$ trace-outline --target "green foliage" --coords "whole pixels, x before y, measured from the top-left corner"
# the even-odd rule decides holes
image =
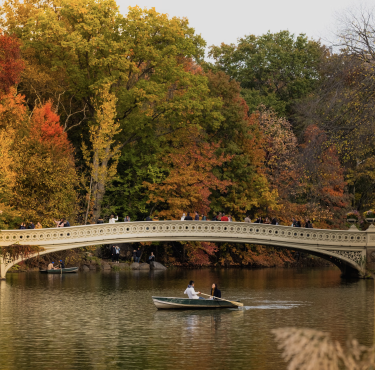
[[[296,37],[288,31],[282,31],[274,34],[269,33],[259,36],[251,35],[240,38],[237,45],[231,44],[211,47],[210,55],[215,61],[215,66],[223,71],[241,84],[243,96],[252,112],[261,104],[276,111],[280,115],[290,117],[292,112],[292,104],[313,91],[320,79],[319,66],[324,51],[319,42],[308,39],[303,33]]]

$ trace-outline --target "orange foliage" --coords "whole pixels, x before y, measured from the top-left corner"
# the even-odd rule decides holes
[[[35,108],[30,124],[30,137],[36,140],[40,143],[58,152],[63,155],[67,155],[71,152],[72,148],[66,132],[64,132],[63,128],[60,124],[60,118],[52,109],[52,103],[48,101],[45,105]]]
[[[188,263],[197,266],[207,266],[211,265],[209,257],[213,255],[218,251],[218,247],[214,243],[206,242],[188,242],[185,246],[187,253]]]
[[[148,202],[156,204],[158,209],[161,209],[158,215],[159,218],[172,219],[180,218],[183,212],[187,212],[197,211],[205,214],[209,213],[211,189],[215,189],[225,192],[227,187],[232,183],[226,180],[219,180],[213,173],[214,168],[221,165],[226,161],[230,160],[230,156],[225,157],[223,154],[219,156],[215,154],[220,144],[210,143],[204,141],[197,128],[191,127],[180,131],[171,138],[171,152],[167,154],[163,159],[163,163],[169,167],[169,175],[160,183],[153,184],[145,182],[144,184],[150,193]]]
[[[21,58],[20,47],[20,42],[17,38],[5,35],[0,31],[0,89],[4,92],[8,92],[10,88],[16,84],[20,82],[20,75],[24,68],[24,63]]]

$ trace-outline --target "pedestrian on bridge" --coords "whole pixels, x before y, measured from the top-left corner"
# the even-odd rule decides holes
[[[221,221],[228,222],[229,220],[229,219],[225,214],[224,212],[221,218]]]
[[[190,221],[194,219],[191,217],[189,212],[188,211],[187,215],[184,220],[186,221]]]
[[[109,222],[110,224],[114,224],[117,220],[118,222],[118,216],[116,216],[116,219],[113,214],[110,216]]]

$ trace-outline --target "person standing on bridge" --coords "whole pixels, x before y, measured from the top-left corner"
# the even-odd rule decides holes
[[[187,215],[184,220],[186,221],[190,221],[193,220],[192,217],[191,217],[189,212],[188,211]]]
[[[221,218],[221,221],[228,222],[229,220],[227,216],[225,214],[224,212]]]
[[[54,220],[54,221],[56,225],[56,227],[64,227],[64,225],[63,221],[64,221],[61,217],[60,221],[56,220]]]
[[[244,222],[249,223],[251,223],[251,220],[249,216],[247,215],[244,220]]]
[[[116,216],[116,219],[113,214],[110,216],[109,222],[110,224],[114,224],[117,220],[118,222],[118,216]]]
[[[130,215],[126,215],[124,219],[124,222],[130,222],[131,220],[129,216]]]
[[[199,221],[199,215],[197,211],[195,211],[195,215],[194,220]]]
[[[181,221],[185,220],[186,215],[184,212],[181,218]]]

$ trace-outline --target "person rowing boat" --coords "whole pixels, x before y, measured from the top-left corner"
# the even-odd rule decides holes
[[[187,294],[190,300],[191,299],[200,299],[204,300],[204,298],[200,297],[198,297],[198,294],[201,294],[201,292],[196,292],[194,288],[194,281],[190,281],[188,286],[184,292],[184,294]]]

